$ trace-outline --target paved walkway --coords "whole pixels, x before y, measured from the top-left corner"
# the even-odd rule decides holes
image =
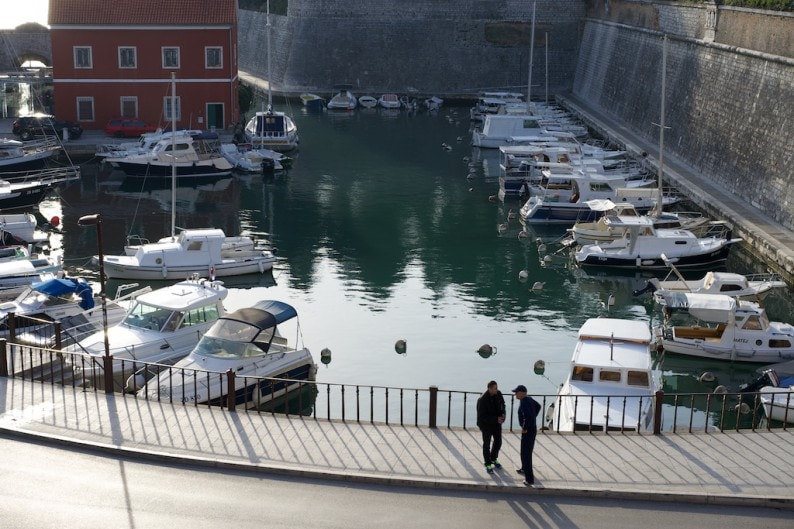
[[[62,444],[85,446],[110,453],[213,467],[361,482],[447,489],[615,498],[794,508],[794,430],[752,433],[676,434],[659,436],[627,434],[539,435],[535,451],[536,488],[526,488],[514,470],[518,456],[519,436],[505,432],[501,459],[505,468],[492,475],[486,474],[481,464],[480,436],[477,430],[422,428],[337,422],[276,415],[226,411],[222,409],[169,404],[8,378],[0,378],[0,436],[45,438]]]

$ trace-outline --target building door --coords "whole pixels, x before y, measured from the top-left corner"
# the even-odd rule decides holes
[[[211,130],[216,129],[223,129],[225,125],[224,107],[223,103],[207,103],[207,128]]]

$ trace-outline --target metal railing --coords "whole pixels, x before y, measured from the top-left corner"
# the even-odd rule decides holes
[[[253,413],[281,413],[321,419],[408,426],[476,428],[476,403],[481,393],[437,388],[408,388],[334,383],[278,378],[238,376],[231,370],[225,373],[181,368],[168,365],[62,351],[0,340],[0,376],[25,379],[98,391],[134,394],[134,398],[194,406],[214,406]],[[788,422],[794,422],[794,395],[779,395],[775,403],[787,413],[782,422],[768,420],[764,414],[760,393],[690,393],[668,394],[661,391],[649,396],[623,395],[576,396],[535,395],[541,409],[536,422],[540,434],[559,433],[581,434],[635,432],[641,436],[664,432],[722,432],[726,431],[788,429]],[[504,427],[511,432],[519,429],[516,417],[518,401],[506,394],[507,418]],[[572,411],[575,426],[562,428],[561,419],[563,406]],[[787,416],[790,407],[792,420]],[[645,410],[644,414],[632,410]]]

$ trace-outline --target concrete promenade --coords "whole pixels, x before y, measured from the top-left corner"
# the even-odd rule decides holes
[[[625,434],[539,434],[535,451],[536,488],[525,487],[515,470],[519,457],[519,434],[505,431],[501,457],[504,468],[489,476],[481,464],[481,438],[477,429],[451,429],[330,421],[279,415],[232,412],[223,409],[168,404],[123,396],[0,377],[0,435],[7,437],[41,439],[65,446],[78,446],[118,455],[198,466],[386,485],[538,495],[554,495],[773,507],[794,510],[794,429],[763,432],[647,435]]]

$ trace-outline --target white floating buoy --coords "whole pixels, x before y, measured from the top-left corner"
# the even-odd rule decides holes
[[[545,244],[539,244],[538,247],[538,252],[545,252],[547,248]]]
[[[722,395],[727,394],[728,391],[726,386],[722,385],[718,385],[714,390],[714,394]]]
[[[451,151],[453,147],[445,143],[442,143],[441,145],[443,150],[447,151]]]
[[[549,255],[545,255],[543,258],[542,262],[545,264],[550,264],[552,261],[553,260],[552,256]]]
[[[539,375],[543,375],[545,372],[545,361],[541,360],[537,360],[534,364],[533,369],[535,374]]]
[[[737,404],[734,408],[734,410],[739,412],[740,414],[745,415],[749,414],[750,412],[750,407],[747,403],[743,402],[739,403],[741,404]]]
[[[462,136],[458,136],[456,140],[459,143],[463,141],[463,137]]]
[[[492,195],[488,197],[488,200],[491,202],[496,202],[498,200],[498,196],[496,195]]]
[[[515,211],[511,208],[508,212],[508,216],[507,214],[508,219],[513,219],[517,216],[516,215]]]
[[[714,382],[716,378],[714,374],[711,372],[705,372],[701,374],[701,375],[698,379],[699,381],[703,383],[707,383]]]
[[[503,233],[507,231],[508,229],[508,224],[506,223],[501,223],[503,224],[499,224],[497,228],[499,233]]]
[[[534,291],[538,291],[543,289],[545,284],[544,282],[536,281],[532,286],[532,290]]]
[[[406,354],[407,350],[407,344],[406,340],[402,339],[399,339],[395,344],[395,351],[399,354]]]
[[[529,275],[527,270],[521,270],[518,276],[520,281],[525,281],[528,279],[528,275]]]
[[[518,235],[519,240],[520,239],[524,239],[528,238],[528,234],[526,230],[521,230]]]

